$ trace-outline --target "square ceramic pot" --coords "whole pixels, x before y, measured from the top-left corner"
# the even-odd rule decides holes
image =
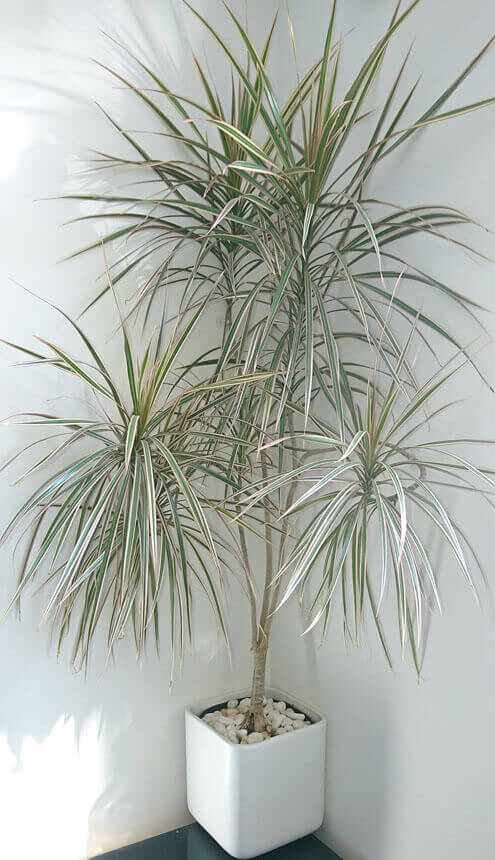
[[[187,803],[191,814],[230,855],[236,858],[252,858],[311,833],[322,824],[324,809],[326,719],[296,697],[269,687],[266,695],[293,705],[311,719],[312,725],[300,730],[277,736],[258,744],[244,745],[232,744],[198,716],[219,702],[218,697],[186,708]],[[248,696],[249,691],[230,693],[221,701]]]

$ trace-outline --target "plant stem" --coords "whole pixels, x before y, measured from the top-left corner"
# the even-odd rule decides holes
[[[256,594],[249,570],[249,558],[243,525],[239,524],[239,539],[243,560],[248,597],[250,606],[251,630],[251,647],[254,652],[257,642],[257,605]]]
[[[271,515],[268,500],[264,508],[265,538],[265,576],[263,596],[258,632],[258,644],[264,641],[268,644],[267,627],[267,621],[269,612],[270,596],[270,589],[273,577],[273,551],[272,538]],[[266,457],[262,452],[261,457],[261,463],[263,479],[266,480],[268,476]]]
[[[257,628],[256,645],[254,649],[254,663],[251,696],[251,704],[243,726],[249,730],[263,732],[266,728],[266,720],[263,701],[265,692],[266,664],[271,630],[274,612],[277,606],[282,582],[281,577],[273,585],[273,543],[272,512],[267,499],[264,510],[266,551],[265,579],[262,604],[259,623]],[[281,532],[278,550],[278,569],[280,569],[288,536],[287,520],[283,519],[281,523]],[[292,504],[296,489],[296,481],[289,488],[285,506],[282,506],[282,498],[279,499],[279,510],[286,509]],[[263,478],[267,479],[268,473],[266,456],[262,451],[261,456],[261,465]],[[288,420],[291,432],[293,432],[293,423],[291,415]],[[293,468],[296,464],[296,458],[293,452],[291,456]]]
[[[251,704],[246,720],[246,727],[251,731],[263,732],[266,728],[266,720],[264,712],[264,702],[266,667],[269,639],[268,631],[270,600],[270,589],[273,577],[273,556],[271,514],[267,503],[264,508],[265,536],[266,543],[265,552],[265,578],[262,604],[259,621],[257,626],[256,643],[254,650],[254,663],[251,696]],[[266,457],[262,452],[261,457],[262,476],[265,480],[268,474]]]
[[[266,720],[264,712],[264,702],[266,666],[268,647],[268,640],[264,639],[262,644],[258,645],[254,654],[254,666],[250,709],[247,719],[247,726],[250,731],[263,732],[266,728]]]

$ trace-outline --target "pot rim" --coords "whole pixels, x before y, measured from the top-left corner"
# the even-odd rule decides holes
[[[237,690],[226,694],[222,697],[218,695],[192,703],[186,706],[186,714],[228,746],[229,750],[243,750],[242,754],[247,750],[252,750],[264,746],[264,744],[234,744],[217,732],[206,722],[200,718],[199,713],[215,705],[233,698],[241,699],[250,695],[250,688],[246,693],[246,688],[242,688],[241,693]],[[312,721],[311,725],[305,726],[303,733],[317,730],[326,729],[327,721],[325,717],[297,697],[269,684],[264,691],[267,695],[280,697],[280,700],[292,703],[300,708]],[[288,741],[294,733],[298,737],[302,732],[290,732],[272,737],[268,741],[275,742]]]

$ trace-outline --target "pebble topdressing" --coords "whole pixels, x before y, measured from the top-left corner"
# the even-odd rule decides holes
[[[267,723],[266,730],[262,732],[248,732],[246,728],[241,728],[250,706],[251,698],[245,698],[241,700],[232,699],[227,702],[227,706],[219,710],[207,713],[201,718],[218,733],[234,744],[248,744],[259,743],[274,737],[295,731],[312,724],[305,714],[297,712],[283,701],[276,701],[271,698],[264,698],[264,712]]]

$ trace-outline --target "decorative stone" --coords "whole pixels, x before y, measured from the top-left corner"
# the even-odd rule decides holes
[[[247,743],[250,744],[258,743],[263,741],[264,740],[264,736],[262,733],[258,732],[251,732],[247,737]]]
[[[273,729],[277,729],[281,727],[282,723],[282,718],[281,714],[277,711],[272,710],[268,715],[268,718]]]
[[[297,712],[282,701],[274,701],[272,697],[265,698],[263,711],[266,719],[266,729],[262,732],[248,732],[246,728],[241,729],[252,700],[247,697],[240,701],[236,699],[232,699],[227,702],[227,706],[217,710],[208,712],[202,719],[218,733],[234,744],[259,743],[278,735],[282,735],[312,724],[303,713]]]

